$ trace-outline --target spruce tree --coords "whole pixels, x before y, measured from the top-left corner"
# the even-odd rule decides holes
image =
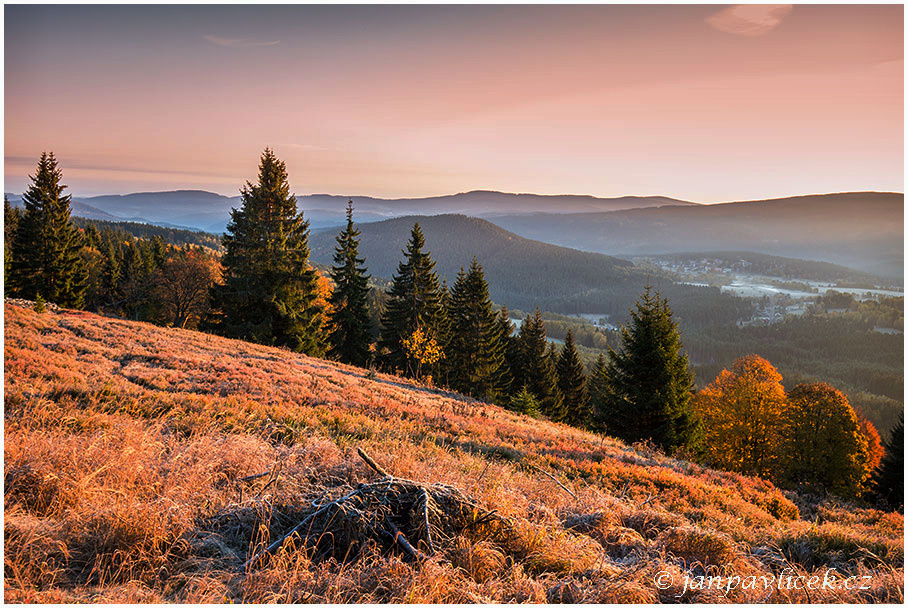
[[[443,278],[440,288],[440,296],[439,307],[442,312],[439,318],[436,330],[436,339],[439,346],[443,352],[447,352],[451,339],[451,325],[449,313],[451,309],[451,292],[447,283],[446,278]],[[435,367],[438,375],[438,384],[445,386],[451,386],[450,381],[452,369],[451,368],[451,362],[447,357],[443,357]]]
[[[474,258],[468,271],[461,270],[451,290],[450,309],[447,315],[450,323],[450,341],[446,354],[447,363],[450,369],[450,386],[456,390],[487,401],[494,401],[503,396],[506,389],[504,376],[505,352],[501,325],[497,316],[493,311],[487,285],[481,265]]]
[[[590,409],[591,413],[590,428],[597,431],[604,431],[606,427],[605,418],[603,412],[605,397],[607,390],[607,365],[605,356],[600,353],[588,377],[587,388],[590,401]]]
[[[352,217],[353,209],[352,200],[348,202],[346,213],[347,221],[346,227],[337,237],[333,266],[329,274],[335,285],[329,299],[330,307],[329,322],[331,329],[328,339],[330,355],[340,361],[363,367],[368,364],[370,357],[369,347],[372,333],[372,326],[368,308],[369,288],[367,275],[358,251],[360,230],[356,229]]]
[[[497,316],[498,332],[502,346],[503,360],[500,370],[500,384],[502,392],[507,395],[515,394],[521,387],[515,387],[512,364],[515,359],[518,348],[516,337],[513,335],[514,331],[514,326],[510,319],[510,315],[507,307],[503,307]]]
[[[96,249],[100,249],[101,241],[101,236],[100,232],[95,224],[91,223],[86,225],[83,231],[83,239],[86,246]]]
[[[507,367],[508,381],[512,395],[516,395],[523,386],[523,375],[520,369],[520,335],[516,333],[514,325],[511,321],[511,315],[506,308],[502,308],[499,322],[501,325],[501,334],[505,336],[504,362]]]
[[[294,351],[317,356],[324,353],[324,341],[321,331],[322,313],[316,302],[318,295],[318,273],[309,266],[309,223],[298,210],[295,196],[291,193],[285,163],[279,160],[271,149],[265,149],[260,162],[257,183],[247,182],[241,191],[242,207],[233,210],[222,242],[226,251],[222,259],[224,283],[213,287],[211,296],[212,312],[204,327],[222,335],[269,345],[287,347]]]
[[[904,503],[904,442],[903,413],[900,413],[898,422],[890,433],[888,440],[884,444],[885,454],[873,477],[874,492],[877,497],[883,500],[892,508],[897,509],[902,507]]]
[[[621,332],[621,349],[618,353],[609,348],[610,357],[606,370],[607,389],[603,401],[602,414],[608,432],[628,442],[650,440],[663,449],[670,452],[682,447],[694,448],[700,439],[701,432],[700,423],[691,406],[693,382],[686,355],[681,353],[682,346],[679,332],[666,299],[648,285],[631,313],[632,321],[629,327],[623,326]]]
[[[124,310],[126,314],[136,320],[141,318],[145,318],[143,311],[150,287],[149,280],[151,272],[141,250],[141,241],[135,239],[126,249],[123,271],[122,284],[124,299]]]
[[[122,305],[122,273],[124,258],[122,241],[115,239],[109,230],[102,235],[104,241],[102,248],[102,254],[104,258],[100,281],[101,291],[99,298],[101,306],[115,310]]]
[[[150,250],[149,252],[152,269],[150,270],[159,270],[163,269],[168,257],[169,248],[165,240],[159,235],[154,235],[150,241]]]
[[[533,315],[527,315],[520,328],[515,345],[515,364],[511,366],[512,378],[512,388],[517,391],[524,387],[534,395],[540,406],[542,413],[550,417],[557,416],[562,400],[557,384],[557,374],[555,368],[555,359],[548,349],[545,326],[538,307]]]
[[[21,297],[33,299],[40,294],[45,300],[66,308],[81,308],[84,302],[87,278],[87,270],[81,251],[83,245],[81,234],[70,218],[70,196],[62,194],[66,186],[61,183],[63,177],[53,153],[43,153],[39,161],[35,175],[30,177],[31,184],[23,195],[25,211],[18,224],[12,249],[9,282],[12,292]]]
[[[558,378],[558,387],[563,399],[560,411],[555,420],[581,428],[585,428],[589,425],[591,417],[584,366],[575,345],[572,331],[569,328],[556,367]]]
[[[7,197],[4,195],[4,276],[8,278],[10,274],[12,255],[12,245],[15,239],[15,235],[18,224],[21,217],[21,213],[19,209],[12,207]]]
[[[510,400],[507,404],[507,408],[512,411],[530,416],[535,418],[539,416],[539,404],[535,396],[524,386]]]
[[[413,373],[407,353],[403,343],[412,336],[417,329],[421,330],[426,338],[441,342],[444,325],[442,302],[443,297],[430,253],[424,251],[425,239],[419,226],[416,222],[411,231],[411,236],[404,253],[406,261],[400,262],[388,295],[388,299],[382,319],[380,342],[383,363],[389,369]]]

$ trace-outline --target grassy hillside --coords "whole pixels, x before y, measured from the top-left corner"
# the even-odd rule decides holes
[[[589,433],[525,417],[396,378],[242,342],[71,311],[38,313],[7,303],[5,310],[5,599],[9,602],[598,602],[675,602],[737,602],[901,602],[903,597],[903,516],[854,507],[834,500],[815,502],[779,491],[768,482],[715,471]],[[476,502],[466,525],[433,527],[431,548],[410,531],[420,526],[394,515],[395,501],[381,506],[427,557],[416,561],[390,542],[366,543],[347,555],[348,528],[283,547],[271,558],[244,569],[246,557],[340,495],[372,488],[393,488],[355,454],[361,447],[394,477],[453,487]],[[822,576],[834,567],[833,577],[857,576],[866,589],[845,590],[841,577],[835,589],[797,590],[791,584],[725,591],[684,589],[684,575]],[[342,513],[343,522],[355,521],[356,510]]]
[[[870,192],[855,192],[694,206],[675,206],[617,211],[606,213],[515,215],[494,218],[496,224],[528,238],[610,254],[632,254],[636,255],[696,251],[746,250],[774,255],[832,262],[875,274],[900,277],[903,271],[904,195],[900,193]]]

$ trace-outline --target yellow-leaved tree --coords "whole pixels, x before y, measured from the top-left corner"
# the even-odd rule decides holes
[[[703,443],[706,463],[715,467],[736,472],[771,478],[778,463],[782,445],[781,429],[787,400],[779,372],[765,359],[755,354],[735,360],[731,370],[723,370],[714,381],[696,395],[694,405],[702,419],[705,434]]]
[[[403,340],[402,343],[408,358],[408,363],[415,362],[415,370],[410,369],[417,381],[421,381],[421,371],[423,365],[433,365],[445,356],[441,347],[435,338],[430,336],[423,332],[422,328],[417,328],[411,335]],[[431,385],[431,377],[427,377],[426,381]]]
[[[315,306],[318,307],[321,326],[325,334],[330,333],[333,329],[331,318],[333,312],[333,308],[330,301],[334,286],[330,278],[316,268],[312,267],[316,274],[316,293]]]
[[[778,470],[779,481],[785,485],[818,490],[828,490],[843,497],[856,497],[864,491],[874,465],[868,450],[868,438],[846,396],[827,383],[798,384],[788,395],[789,403],[784,419],[785,450]]]

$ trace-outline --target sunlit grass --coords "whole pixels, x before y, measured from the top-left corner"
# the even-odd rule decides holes
[[[841,572],[872,576],[870,590],[804,592],[788,590],[690,593],[689,601],[849,602],[902,601],[902,515],[825,502],[801,513],[792,498],[765,481],[709,469],[591,433],[522,416],[389,375],[368,379],[365,370],[199,333],[70,312],[41,314],[7,305],[5,364],[5,599],[11,602],[639,602],[674,601],[679,589],[657,590],[652,578],[663,569],[681,576],[716,567],[767,575],[788,567],[805,574],[836,567]],[[453,485],[514,523],[507,532],[463,536],[421,564],[375,546],[353,561],[324,560],[302,546],[285,547],[260,568],[242,570],[249,552],[297,522],[317,497],[376,477],[355,454],[361,446],[395,477]],[[276,474],[241,482],[244,477],[277,470]],[[549,471],[572,495],[538,471]]]

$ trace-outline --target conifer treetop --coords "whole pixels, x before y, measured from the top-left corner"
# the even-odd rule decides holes
[[[271,148],[266,148],[261,156],[256,183],[247,182],[241,190],[242,206],[231,211],[231,220],[222,241],[226,251],[222,259],[225,283],[212,290],[214,312],[208,323],[209,328],[223,335],[272,345],[287,346],[294,350],[312,355],[322,354],[324,338],[321,334],[323,312],[319,299],[318,274],[309,263],[309,223],[297,209],[296,199],[291,192],[285,163],[277,158]]]
[[[11,253],[9,284],[12,292],[22,297],[33,298],[39,293],[49,301],[67,308],[81,308],[84,303],[88,272],[81,250],[83,243],[81,233],[70,220],[70,195],[64,195],[63,174],[52,152],[44,152],[39,159],[35,174],[28,177],[31,183],[23,195],[24,212],[19,220]]]

